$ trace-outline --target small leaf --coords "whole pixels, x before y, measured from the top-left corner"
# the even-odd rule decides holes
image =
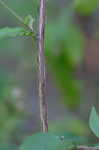
[[[25,28],[18,27],[12,28],[7,27],[0,29],[0,39],[6,38],[13,37],[21,36],[30,35],[30,32],[24,29]]]
[[[20,148],[20,150],[63,150],[71,147],[71,144],[63,143],[59,137],[51,133],[38,133],[36,134],[31,136],[26,139],[23,143]]]
[[[24,21],[24,25],[25,23],[33,32],[33,27],[34,21],[33,17],[29,14],[29,15],[25,17]]]
[[[99,138],[99,117],[95,109],[95,107],[93,107],[91,111],[89,122],[90,127],[94,134]]]

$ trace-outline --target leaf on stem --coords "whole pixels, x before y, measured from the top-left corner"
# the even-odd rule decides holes
[[[33,34],[29,31],[28,31],[21,27],[17,27],[13,28],[5,27],[6,28],[1,28],[0,31],[0,39],[9,38],[9,37],[13,38],[11,37],[24,36],[29,36]]]
[[[33,18],[30,14],[26,16],[24,20],[24,24],[27,25],[33,32],[33,28],[34,20]]]
[[[34,150],[61,150],[70,149],[71,147],[71,143],[64,143],[60,140],[59,136],[57,136],[51,133],[39,133],[35,134],[27,138],[23,143],[20,148],[20,150],[31,150],[29,149]]]
[[[90,117],[89,120],[89,125],[94,134],[99,138],[99,117],[95,109],[95,107],[93,107],[91,111]]]

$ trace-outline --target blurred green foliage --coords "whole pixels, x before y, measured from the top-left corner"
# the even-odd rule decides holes
[[[85,15],[89,15],[92,14],[95,9],[98,8],[99,4],[99,1],[97,0],[75,0],[74,4],[75,2],[75,7],[77,11],[81,13],[81,14],[87,16]]]
[[[10,77],[6,72],[3,73],[2,71],[0,74],[0,142],[6,143],[7,142],[12,139],[11,135],[16,127],[16,126],[19,122],[21,116],[23,116],[23,112],[18,108],[17,108],[15,104],[12,100],[11,91],[12,91],[12,87],[8,85],[10,84],[8,83],[11,83],[12,79]]]
[[[99,0],[76,0],[72,2],[72,7],[66,8],[60,8],[56,13],[56,10],[58,2],[54,2],[56,5],[53,6],[53,1],[48,1],[48,10],[47,15],[48,13],[48,18],[46,26],[46,51],[45,51],[48,68],[53,74],[55,79],[56,83],[61,90],[64,98],[64,101],[69,108],[76,108],[80,103],[80,88],[81,86],[79,81],[75,78],[73,74],[78,66],[81,62],[83,58],[83,52],[85,43],[84,39],[84,35],[80,29],[79,25],[74,23],[74,18],[76,11],[81,15],[91,15],[95,9],[98,5]],[[32,59],[34,63],[34,61],[37,56],[37,48],[35,51],[35,45],[33,42],[34,50],[33,56],[30,51],[31,51],[32,47],[30,43],[29,38],[24,37],[22,38],[15,38],[5,39],[0,41],[0,60],[2,60],[2,57],[5,56],[5,60],[12,57],[14,61],[18,62],[18,67],[11,70],[7,69],[7,67],[3,68],[1,66],[0,75],[0,132],[0,141],[6,141],[8,140],[20,119],[20,111],[17,107],[17,110],[14,102],[11,102],[16,98],[11,96],[12,89],[17,86],[16,85],[17,80],[26,79],[28,75],[24,76],[24,69],[28,72],[31,67],[32,69]],[[13,8],[23,18],[29,14],[32,15],[35,21],[35,30],[37,30],[38,20],[38,16],[39,0],[29,0],[31,1],[23,0],[7,0],[6,2],[9,7]],[[1,25],[0,34],[0,38],[8,37],[14,35],[19,32],[19,27],[14,29],[18,29],[17,33],[16,30],[10,30],[11,26],[16,26],[20,24],[11,14],[0,5],[0,19]],[[81,133],[86,132],[85,128],[83,127],[83,123],[79,123],[77,120],[73,125],[72,121],[68,121],[70,125],[66,124],[72,129]],[[63,126],[57,129],[61,128],[65,130],[66,125],[61,125]],[[9,86],[12,81],[15,81],[15,84]],[[5,26],[9,26],[10,28],[1,29]],[[23,71],[21,78],[18,73]],[[55,13],[56,17],[54,14],[52,16],[52,12]],[[25,62],[25,65],[22,64]],[[53,17],[54,16],[54,20]]]
[[[73,77],[73,72],[74,72],[76,67],[80,62],[81,61],[83,56],[84,42],[84,38],[82,33],[79,28],[73,23],[73,17],[72,10],[70,9],[64,9],[56,20],[51,23],[48,22],[46,32],[46,52],[47,60],[48,64],[53,71],[55,78],[58,84],[62,91],[65,98],[64,99],[66,104],[72,108],[76,107],[79,104],[80,100],[80,85],[78,81]]]
[[[15,144],[0,144],[0,150],[18,150],[18,146]]]
[[[58,122],[52,122],[49,127],[49,131],[53,132],[62,133],[64,132],[65,133],[69,132],[67,133],[73,133],[74,135],[78,135],[87,136],[89,133],[88,127],[85,122],[79,119],[79,120],[75,118],[68,116],[70,117],[66,116],[66,119],[61,121],[61,122],[56,121]]]

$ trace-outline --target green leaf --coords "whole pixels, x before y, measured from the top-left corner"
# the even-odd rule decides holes
[[[12,28],[7,27],[0,29],[0,39],[12,37],[22,36],[26,35],[30,35],[30,32],[24,29],[25,28],[18,27]]]
[[[93,107],[91,111],[89,122],[89,125],[94,134],[99,138],[99,117],[95,109],[95,107]]]
[[[24,21],[24,25],[25,23],[33,32],[33,27],[34,21],[33,17],[29,14],[29,15],[25,17]]]
[[[76,145],[83,144],[87,143],[88,141],[88,139],[87,138],[83,136],[79,136],[69,132],[64,132],[62,133],[56,133],[56,135],[57,135],[62,139],[63,139],[64,142],[73,143]]]
[[[20,148],[20,150],[64,150],[66,148],[70,149],[69,148],[73,145],[69,144],[64,144],[59,137],[51,133],[38,133],[36,134],[31,136],[26,139],[23,143]]]

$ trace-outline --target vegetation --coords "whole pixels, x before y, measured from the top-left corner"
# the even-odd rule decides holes
[[[46,0],[34,0],[33,4],[34,2],[33,11],[31,7],[32,1],[28,2],[24,1],[25,9],[29,7],[33,15],[29,14],[24,17],[24,19],[19,15],[2,0],[0,0],[1,7],[5,8],[5,12],[6,11],[10,12],[9,16],[10,18],[10,14],[16,18],[16,22],[20,24],[16,27],[8,27],[9,25],[5,27],[0,28],[0,41],[3,51],[3,42],[5,46],[10,45],[12,46],[9,49],[11,54],[14,58],[19,57],[20,53],[14,50],[14,52],[11,51],[13,48],[12,44],[8,44],[14,40],[16,45],[24,38],[26,40],[32,39],[33,46],[33,50],[35,49],[36,56],[30,55],[26,52],[20,52],[26,58],[24,62],[25,62],[28,69],[33,67],[32,63],[28,63],[28,60],[33,57],[36,60],[38,56],[38,63],[34,60],[36,64],[34,68],[38,68],[38,72],[39,84],[38,86],[39,92],[38,91],[39,98],[41,126],[41,131],[34,134],[25,138],[20,146],[17,144],[12,144],[11,139],[13,142],[13,135],[19,122],[23,119],[25,115],[29,116],[30,114],[23,109],[20,100],[16,106],[16,102],[23,97],[20,93],[20,89],[16,87],[16,83],[9,87],[7,83],[19,80],[14,77],[13,73],[9,75],[3,69],[0,74],[0,112],[1,110],[0,119],[0,150],[9,150],[13,149],[27,150],[31,149],[36,150],[70,150],[74,149],[83,150],[94,150],[99,149],[99,144],[89,144],[89,138],[87,137],[77,135],[73,133],[51,131],[50,125],[48,123],[48,114],[47,101],[48,97],[46,95],[46,67],[51,71],[60,90],[62,92],[64,104],[72,111],[76,110],[76,108],[80,106],[80,98],[81,82],[74,78],[73,74],[80,63],[83,59],[83,52],[85,45],[85,39],[84,34],[81,29],[79,25],[74,23],[74,14],[78,13],[79,15],[84,16],[90,16],[95,10],[98,6],[99,0],[74,0],[73,2],[69,3],[68,8],[63,7],[58,10],[62,13],[57,14],[59,15],[54,14],[55,8],[51,9],[54,11],[50,12],[49,8],[46,8],[46,3],[50,4],[54,7],[54,1],[46,2]],[[89,119],[89,125],[92,132],[99,138],[99,117],[94,107],[93,106]],[[53,13],[50,20],[50,16],[46,24],[46,16],[49,16],[49,13]],[[29,43],[25,41],[21,44],[25,47],[25,42],[29,44]],[[26,79],[23,74],[21,79]],[[16,8],[21,7],[17,3]],[[19,9],[19,13],[24,10]],[[25,68],[20,67],[20,71]],[[12,41],[8,42],[10,38]],[[71,124],[73,124],[73,120],[72,120]],[[23,14],[27,13],[27,9],[25,13]],[[24,59],[20,62],[22,63]],[[14,96],[12,95],[14,91]],[[49,112],[51,111],[49,108]],[[15,89],[15,91],[12,90]],[[81,128],[82,130],[82,124]]]

